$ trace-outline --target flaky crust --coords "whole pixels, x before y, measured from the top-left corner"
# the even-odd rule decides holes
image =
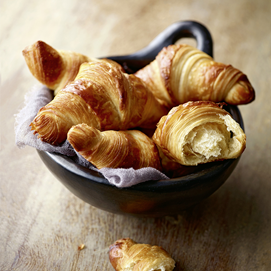
[[[75,126],[74,126],[69,130],[67,138],[75,150],[99,169],[107,167],[112,168],[132,168],[137,169],[145,167],[152,167],[161,170],[159,154],[156,146],[150,138],[138,130],[120,131],[116,131],[110,130],[101,132],[98,130],[85,124],[80,124]]]
[[[206,101],[198,101],[196,102],[188,102],[182,105],[172,108],[166,116],[162,117],[153,136],[154,142],[160,147],[164,154],[180,164],[188,166],[193,166],[210,162],[227,159],[234,159],[240,156],[246,147],[246,136],[238,123],[232,118],[230,114],[219,105],[215,103]]]
[[[133,75],[129,75],[122,72],[122,69],[111,60],[100,60],[96,62],[90,62],[81,64],[79,72],[74,81],[66,85],[54,98],[49,104],[40,109],[38,114],[31,124],[32,129],[37,133],[40,139],[52,144],[59,144],[65,140],[69,129],[74,125],[85,123],[100,130],[126,130],[135,127],[154,127],[159,120],[167,111],[146,87],[142,80]]]
[[[112,265],[116,271],[160,271],[172,271],[175,266],[175,262],[167,252],[162,248],[158,246],[152,246],[148,244],[139,244],[135,242],[129,238],[124,238],[117,241],[109,247],[109,258]]]
[[[76,52],[61,50],[57,50],[52,47],[46,43],[42,41],[38,41],[33,44],[26,47],[23,51],[23,55],[25,59],[27,65],[30,71],[35,78],[50,89],[54,90],[55,95],[68,83],[74,80],[79,70],[81,64],[85,62],[89,62],[98,60],[95,58],[90,58],[86,56]]]
[[[231,66],[216,62],[207,54],[188,45],[181,44],[179,45],[171,45],[163,49],[157,56],[155,60],[145,67],[138,71],[135,75],[142,79],[153,92],[155,96],[163,102],[170,108],[189,101],[207,101],[220,102],[224,101],[230,104],[237,105],[249,103],[255,99],[255,92],[246,75],[239,70]]]
[[[195,173],[208,167],[209,164],[207,163],[195,166],[187,166],[183,165],[178,162],[177,162],[170,157],[166,155],[165,154],[158,145],[156,145],[159,152],[160,159],[162,168],[162,172],[170,178],[173,178],[185,176],[190,174]]]

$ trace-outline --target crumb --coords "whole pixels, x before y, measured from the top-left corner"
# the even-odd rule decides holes
[[[83,250],[85,247],[84,243],[83,245],[82,243],[79,247],[78,245],[78,250]]]

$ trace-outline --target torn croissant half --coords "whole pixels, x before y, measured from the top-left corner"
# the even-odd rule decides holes
[[[130,168],[139,169],[145,167],[152,167],[161,170],[160,157],[156,146],[152,140],[143,133],[137,130],[119,131],[110,130],[101,132],[98,130],[85,124],[80,124],[75,126],[74,126],[69,130],[67,138],[70,143],[77,152],[87,160],[99,169],[107,167],[110,168]]]
[[[40,109],[37,115],[30,125],[41,140],[56,145],[62,143],[67,137],[68,130],[73,126],[81,123],[85,123],[100,130],[125,130],[136,127],[155,127],[160,118],[168,112],[147,88],[142,80],[133,75],[129,75],[122,72],[122,69],[111,60],[103,60],[81,64],[80,69],[75,79],[64,87],[54,98],[50,103]]]
[[[148,244],[139,244],[129,238],[124,238],[116,241],[109,248],[109,258],[112,265],[116,271],[172,271],[175,266],[175,262],[173,258],[161,247],[157,246],[152,246]]]
[[[82,54],[73,51],[57,50],[43,41],[38,41],[33,44],[26,47],[23,51],[23,55],[25,59],[27,65],[30,71],[35,78],[50,89],[54,90],[55,95],[68,83],[74,80],[79,70],[81,64],[85,62],[94,62],[99,61],[95,58],[90,58]]]
[[[168,115],[162,117],[153,136],[154,142],[160,147],[164,154],[180,164],[188,166],[194,166],[200,164],[227,159],[234,159],[240,157],[246,146],[246,135],[238,123],[233,119],[231,115],[218,104],[212,102],[202,101],[188,102],[171,109]]]
[[[183,44],[171,45],[161,50],[154,61],[134,74],[142,79],[152,91],[156,97],[170,108],[189,101],[207,101],[220,102],[224,101],[233,105],[247,104],[254,100],[255,96],[255,92],[246,75],[239,70],[231,66],[222,63],[216,62],[207,54],[189,45]]]

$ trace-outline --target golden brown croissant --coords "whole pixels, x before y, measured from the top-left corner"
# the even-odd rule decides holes
[[[53,144],[59,144],[65,140],[69,129],[74,125],[85,123],[100,130],[125,130],[139,126],[155,127],[156,124],[163,115],[167,113],[166,109],[161,105],[140,79],[133,75],[124,74],[121,69],[110,60],[100,60],[96,62],[83,63],[76,78],[57,94],[52,101],[41,109],[31,124],[33,130],[37,133],[42,140]]]
[[[192,166],[185,166],[180,164],[164,154],[160,147],[157,144],[157,148],[159,153],[162,169],[162,172],[168,176],[168,177],[172,178],[184,176],[201,170],[207,167],[207,165],[206,164],[202,165]],[[155,127],[154,129],[148,129],[140,128],[139,130],[149,137],[151,139],[155,131]]]
[[[113,168],[132,168],[137,169],[145,167],[152,167],[161,170],[159,154],[155,144],[150,138],[138,130],[118,131],[109,130],[101,132],[98,130],[85,124],[81,124],[74,126],[69,130],[67,138],[75,150],[99,169],[106,167]]]
[[[246,137],[241,127],[231,116],[228,112],[215,103],[206,101],[198,101],[196,102],[188,102],[182,105],[172,108],[166,116],[162,117],[153,136],[154,141],[168,157],[183,165],[191,166],[221,160],[238,158],[242,153],[246,146]]]
[[[225,101],[229,104],[237,105],[242,104],[246,104],[254,100],[255,96],[254,90],[247,78],[245,74],[229,65],[216,62],[207,54],[188,45],[171,45],[165,48],[159,53],[154,61],[134,74],[142,79],[153,92],[155,96],[166,104],[170,108],[189,101],[206,100],[217,102]]]
[[[61,89],[68,83],[74,80],[79,70],[81,64],[85,62],[97,61],[97,59],[88,57],[84,55],[71,51],[57,50],[53,48],[49,45],[42,41],[38,41],[33,44],[27,47],[23,51],[23,55],[30,71],[36,79],[46,86],[50,89],[55,90],[55,95]]]
[[[208,163],[195,166],[186,166],[181,164],[177,162],[171,158],[165,155],[159,146],[157,144],[157,146],[159,153],[162,168],[162,172],[170,178],[175,178],[185,176],[190,174],[195,173],[208,167],[209,165]]]
[[[172,271],[175,266],[175,262],[168,253],[162,247],[156,246],[152,246],[148,244],[139,244],[135,242],[129,238],[125,238],[118,240],[111,245],[109,249],[109,258],[112,265],[116,271]]]

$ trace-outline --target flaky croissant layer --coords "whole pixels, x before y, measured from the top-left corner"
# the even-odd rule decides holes
[[[155,60],[148,65],[137,72],[135,75],[142,79],[153,92],[155,96],[163,102],[170,108],[189,101],[207,101],[220,102],[224,101],[230,104],[237,105],[250,103],[255,97],[255,92],[246,75],[239,70],[231,66],[216,62],[207,54],[189,45],[181,44],[179,45],[171,45],[160,51]]]
[[[146,167],[152,167],[161,170],[160,157],[156,146],[150,138],[138,130],[120,131],[116,131],[110,130],[101,132],[93,127],[83,124],[79,124],[71,128],[68,133],[68,140],[76,151],[99,169],[107,167],[110,168],[131,168],[138,169]]]
[[[189,102],[171,109],[167,116],[162,117],[153,136],[154,142],[160,147],[164,154],[171,158],[175,161],[183,165],[191,166],[221,160],[238,158],[242,153],[246,146],[246,138],[245,134],[240,126],[231,116],[226,110],[222,109],[219,105],[212,102],[199,101],[197,102]]]
[[[50,103],[41,109],[31,124],[32,129],[37,133],[42,140],[52,144],[60,144],[66,139],[68,130],[74,125],[85,123],[98,129],[103,130],[125,130],[136,127],[154,127],[159,120],[167,111],[157,100],[140,79],[133,75],[124,74],[118,64],[110,60],[100,60],[96,62],[83,63],[80,68],[75,80],[66,85],[54,98]]]
[[[152,246],[148,244],[139,244],[129,238],[124,238],[119,240],[118,240],[111,245],[109,249],[109,258],[112,265],[116,271],[172,271],[175,266],[175,261],[171,257],[162,247],[156,246]]]

